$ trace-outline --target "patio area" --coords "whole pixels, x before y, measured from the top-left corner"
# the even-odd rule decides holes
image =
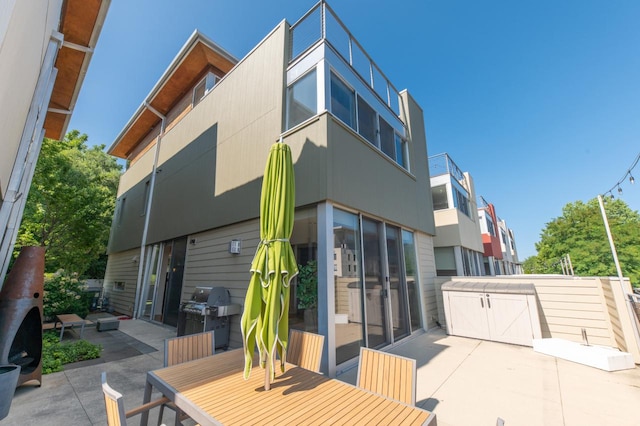
[[[439,425],[495,425],[498,417],[504,419],[506,425],[593,425],[597,424],[638,425],[637,403],[640,399],[640,369],[607,372],[534,352],[531,348],[445,335],[442,330],[433,330],[395,347],[390,352],[417,359],[417,405],[435,413]],[[125,396],[127,410],[142,403],[146,372],[163,366],[163,339],[176,335],[174,329],[138,320],[121,321],[118,333],[110,331],[92,334],[96,329],[85,329],[85,337],[124,333],[128,338],[119,340],[122,351],[127,349],[129,356],[121,359],[112,355],[112,360],[95,361],[87,365],[44,376],[41,388],[27,385],[17,389],[8,417],[2,421],[2,425],[104,425],[106,420],[100,382],[100,372],[106,371],[111,385]],[[337,378],[354,384],[357,372],[354,367]],[[164,422],[172,424],[172,410],[166,410]],[[156,424],[157,408],[150,414],[150,422]],[[117,352],[118,348],[109,347],[109,352]],[[138,419],[133,417],[131,424],[138,424]]]

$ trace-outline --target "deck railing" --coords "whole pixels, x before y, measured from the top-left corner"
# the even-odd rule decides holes
[[[386,77],[325,1],[321,0],[299,20],[290,27],[291,36],[290,53],[291,63],[321,40],[327,42],[356,72],[362,79],[396,115],[400,116],[399,93]]]

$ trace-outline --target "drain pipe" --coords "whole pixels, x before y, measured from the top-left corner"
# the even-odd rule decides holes
[[[147,201],[145,218],[141,243],[136,290],[134,301],[133,312],[132,318],[139,318],[139,307],[142,296],[142,292],[144,288],[143,280],[145,276],[144,271],[147,263],[145,259],[145,254],[147,241],[147,237],[150,220],[153,197],[156,178],[162,136],[165,134],[166,117],[154,108],[146,101],[142,105],[161,119],[161,128],[157,139],[149,188],[149,195]]]

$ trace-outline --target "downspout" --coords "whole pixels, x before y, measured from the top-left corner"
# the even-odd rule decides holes
[[[162,137],[165,133],[166,117],[159,112],[146,101],[142,105],[161,119],[161,128],[157,139],[149,189],[149,196],[147,200],[146,211],[140,250],[138,273],[132,318],[139,318],[139,313],[138,309],[144,286],[143,282],[145,265],[146,265],[145,255],[148,231],[150,220],[153,197],[157,171],[158,162]]]

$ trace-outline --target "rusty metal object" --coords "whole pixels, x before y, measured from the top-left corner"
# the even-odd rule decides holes
[[[17,386],[32,380],[38,381],[38,387],[42,382],[42,331],[45,247],[23,247],[0,292],[0,364],[15,364],[21,366],[21,371]]]

